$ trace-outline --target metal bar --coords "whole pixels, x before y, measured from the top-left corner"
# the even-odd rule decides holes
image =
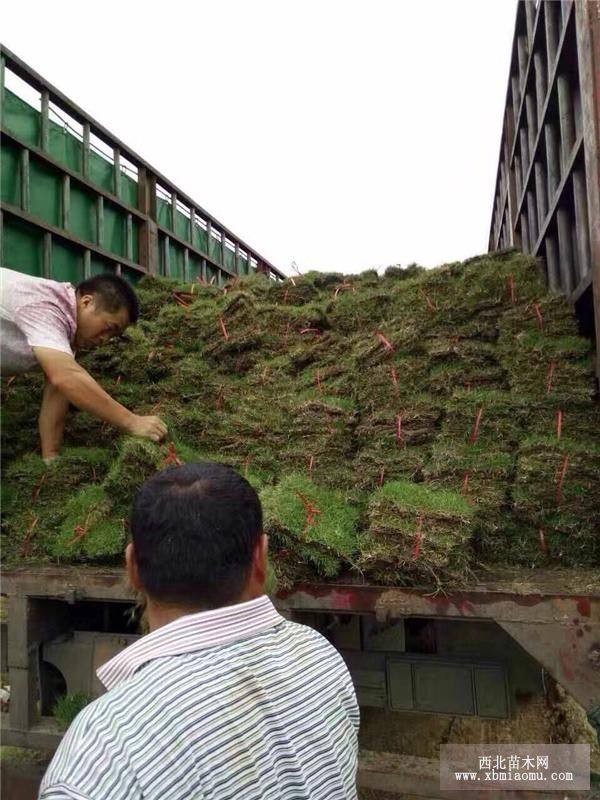
[[[62,179],[62,227],[69,231],[70,225],[70,179],[68,175],[64,175]]]
[[[52,276],[52,237],[50,232],[46,231],[43,240],[43,273],[45,278],[50,279]]]
[[[558,50],[559,38],[559,26],[556,11],[558,10],[555,2],[545,2],[545,26],[547,53],[548,72],[550,72],[555,62]]]
[[[150,172],[154,174],[160,183],[170,190],[174,190],[180,199],[190,206],[194,206],[199,214],[204,218],[210,220],[219,230],[223,230],[232,241],[238,239],[242,247],[249,246],[184,192],[177,187],[142,158],[95,120],[65,95],[19,58],[6,47],[2,45],[0,51],[4,55],[7,64],[12,71],[42,93],[46,93],[51,100],[81,124],[89,123],[91,132],[105,140],[113,147],[117,147],[139,170],[143,166]],[[287,277],[280,271],[264,259],[274,273],[281,278]]]
[[[583,144],[580,136],[573,150],[571,158],[565,171],[565,175],[555,191],[549,202],[549,207],[544,224],[539,233],[537,242],[533,251],[535,255],[540,248],[541,243],[549,226],[551,223],[558,207],[561,202],[567,186],[568,186],[574,164],[579,156]]]
[[[25,148],[21,149],[20,179],[21,201],[21,208],[25,211],[30,211],[30,181],[29,158],[29,150]]]
[[[0,118],[4,115],[5,88],[5,60],[4,54],[0,53]]]
[[[207,282],[208,280],[207,266],[207,262],[206,258],[202,257],[201,262],[201,277],[203,281]]]
[[[528,151],[530,154],[532,161],[535,153],[535,146],[537,138],[537,115],[533,97],[529,91],[526,95],[526,113],[527,123],[528,145]]]
[[[513,100],[512,104],[514,121],[516,127],[518,121],[519,111],[521,104],[521,92],[519,84],[518,76],[512,74],[511,79],[512,96]]]
[[[528,175],[530,163],[529,144],[527,129],[522,127],[519,132],[520,145],[521,149],[521,155],[523,175],[523,194],[526,192],[528,180]]]
[[[121,182],[120,178],[121,176],[120,161],[121,155],[119,148],[115,147],[113,150],[113,188],[114,194],[118,199],[121,195]]]
[[[566,25],[561,34],[557,48],[557,60],[549,70],[548,87],[553,87],[556,76],[556,71],[558,67],[558,62],[564,46],[567,28]],[[525,101],[523,92],[517,120],[517,127],[521,125],[524,112]],[[546,119],[551,99],[551,91],[548,91],[542,117],[542,121]],[[511,150],[510,159],[511,164],[514,157],[517,143],[517,137],[515,137],[515,141]],[[547,1],[549,2],[544,2],[544,6],[552,6],[552,0]],[[536,143],[536,149],[539,142],[539,137]]]
[[[575,226],[577,234],[578,268],[578,280],[581,280],[591,268],[590,238],[585,174],[582,169],[577,169],[572,172],[575,219]]]
[[[143,214],[134,206],[130,205],[119,198],[115,198],[112,193],[93,183],[82,175],[59,162],[47,153],[39,148],[29,145],[11,132],[2,127],[1,133],[2,137],[10,141],[17,146],[22,148],[26,148],[30,151],[30,155],[64,174],[69,175],[71,182],[86,188],[95,194],[100,195],[111,201],[121,209],[132,214],[141,220],[143,219]]]
[[[183,269],[184,273],[183,276],[183,280],[186,281],[189,279],[189,249],[184,247],[184,262]]]
[[[240,269],[239,256],[240,258],[240,250],[239,245],[236,241],[235,246],[235,263],[234,270],[237,275],[239,275],[241,270]]]
[[[525,35],[519,35],[517,38],[517,52],[519,75],[519,84],[524,90],[526,80],[528,61],[527,39]]]
[[[223,232],[221,232],[221,263],[224,267],[226,263],[226,241],[225,236]]]
[[[90,126],[88,122],[85,122],[83,126],[82,158],[82,173],[85,178],[89,178],[89,168],[90,146]]]
[[[49,142],[49,91],[42,91],[41,98],[40,136],[40,146],[42,150],[48,150]]]
[[[559,207],[557,211],[557,221],[559,252],[559,263],[561,279],[561,287],[566,294],[570,294],[574,287],[574,267],[572,242],[571,223],[567,211],[563,208]]]
[[[581,120],[583,132],[589,230],[590,253],[592,276],[592,292],[594,309],[596,344],[596,377],[600,383],[600,121],[597,116],[600,105],[600,19],[597,4],[579,2],[575,4],[576,35],[578,59],[578,68],[581,90]]]
[[[84,279],[87,279],[91,277],[91,251],[88,249],[86,249],[83,254],[84,274]]]
[[[527,253],[531,253],[531,249],[528,228],[528,224],[527,217],[525,213],[521,212],[520,217],[520,223],[522,243],[522,247],[523,251]]]
[[[127,214],[126,221],[126,254],[127,258],[131,261],[133,260],[133,219],[131,214]]]
[[[96,204],[97,222],[97,242],[98,246],[102,248],[104,244],[104,200],[103,196],[98,196]]]
[[[560,183],[560,166],[559,149],[557,133],[554,123],[550,122],[545,122],[544,129],[548,170],[547,175],[549,204],[552,204],[557,189]]]
[[[194,232],[196,215],[195,210],[192,206],[190,209],[189,233],[189,240],[193,247],[194,244]]]
[[[163,243],[164,265],[164,275],[169,278],[171,274],[170,263],[170,243],[169,236],[165,236]]]
[[[535,183],[537,207],[538,214],[537,221],[537,230],[541,229],[547,214],[547,191],[546,178],[544,173],[543,166],[540,162],[536,161],[535,166]]]
[[[49,224],[18,208],[2,201],[1,207],[4,212],[28,223],[35,225],[46,232],[47,236],[51,235],[66,242],[79,246],[82,250],[89,249],[92,253],[112,262],[116,262],[118,260],[129,269],[133,270],[142,274],[146,271],[137,263],[126,260],[122,257],[118,256],[98,245],[94,246],[62,228]],[[48,239],[48,253],[51,253],[51,243]]]
[[[527,193],[527,211],[528,233],[530,248],[532,251],[537,239],[538,227],[538,221],[535,201],[533,193],[530,189]]]
[[[206,232],[207,236],[207,246],[206,253],[208,258],[212,260],[210,252],[211,248],[212,230],[212,223],[210,219],[207,222]]]
[[[525,2],[525,10],[526,22],[527,36],[530,43],[533,39],[534,21],[536,10],[535,6],[533,2]]]
[[[558,256],[556,241],[554,236],[548,235],[545,238],[547,277],[548,288],[552,293],[560,290],[560,276]]]
[[[176,230],[176,224],[177,202],[177,193],[172,191],[171,196],[171,229],[175,234]]]
[[[560,128],[562,147],[562,164],[565,165],[569,158],[575,141],[575,131],[572,96],[570,84],[566,75],[562,74],[557,76],[557,84],[559,107]]]
[[[536,87],[536,109],[538,126],[540,126],[542,119],[547,90],[545,65],[542,58],[541,52],[537,51],[534,54],[535,85]]]

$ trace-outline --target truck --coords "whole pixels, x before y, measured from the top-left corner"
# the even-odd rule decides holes
[[[596,555],[546,554],[552,534],[533,526],[530,561],[520,559],[451,581],[374,579],[373,558],[326,576],[332,553],[311,541],[304,560],[286,562],[274,600],[283,615],[318,629],[342,652],[355,683],[362,716],[359,784],[365,797],[404,795],[452,797],[439,786],[439,745],[450,742],[513,741],[589,741],[591,726],[600,727],[600,591]],[[266,381],[281,365],[280,338],[298,336],[289,357],[296,373],[309,376],[308,426],[321,425],[327,445],[345,446],[337,422],[355,412],[334,399],[345,393],[336,363],[353,335],[337,308],[365,314],[369,343],[358,337],[355,350],[371,376],[390,375],[383,391],[395,393],[397,379],[409,376],[412,359],[395,362],[389,350],[402,334],[396,326],[371,331],[369,298],[378,292],[376,275],[289,279],[10,52],[2,47],[2,193],[3,265],[72,282],[111,269],[137,283],[144,275],[170,278],[172,283],[155,287],[173,307],[160,318],[175,331],[195,312],[198,293],[221,305],[229,334],[206,328],[204,353],[234,369]],[[600,281],[598,190],[598,73],[600,38],[591,3],[534,3],[518,3],[514,46],[490,238],[490,259],[428,276],[391,269],[385,291],[412,280],[424,327],[434,330],[452,280],[480,269],[492,281],[507,259],[494,301],[505,325],[519,312],[527,315],[526,334],[564,324],[564,308],[573,308],[587,342],[597,336]],[[40,750],[53,750],[63,735],[54,712],[61,698],[100,694],[95,669],[139,635],[135,598],[118,563],[29,563],[27,547],[36,539],[23,516],[23,566],[12,562],[2,573],[5,615],[2,671],[10,684],[10,707],[2,716],[3,743]],[[415,446],[375,457],[365,444],[360,469],[370,487],[406,476],[393,468],[418,449],[426,426],[448,425],[457,396],[462,409],[479,409],[477,391],[496,391],[494,370],[478,364],[468,388],[438,388],[442,397],[412,416],[404,397],[398,414],[381,422],[393,444]],[[559,297],[520,305],[525,287],[510,281],[521,263],[509,248],[544,257],[545,280]],[[333,467],[316,443],[288,454],[294,473],[302,469],[304,479],[326,480]],[[276,339],[254,328],[253,315],[266,292],[294,323]],[[218,434],[208,428],[231,399],[225,377],[222,390],[215,385],[206,424],[191,406],[177,424],[196,425],[219,446]],[[461,356],[462,342],[442,343],[442,326],[427,344],[427,356],[438,366],[448,353]],[[248,448],[237,466],[261,480],[268,455]],[[419,528],[413,528],[403,565],[407,572],[421,563]],[[543,397],[536,407],[564,412],[566,421],[579,407],[565,386],[564,410]],[[27,93],[4,80],[8,72],[42,95],[39,110],[27,103]],[[559,182],[550,177],[552,130],[560,132]],[[337,337],[311,302],[328,294],[328,315],[342,326]],[[261,346],[236,348],[236,332],[246,326]],[[427,455],[425,484],[448,486]],[[459,496],[478,480],[476,468],[459,476]],[[555,379],[545,363],[538,365],[549,396]],[[274,517],[277,498],[267,480],[266,505]],[[259,349],[273,348],[265,377]],[[498,540],[483,530],[483,545],[493,552]],[[592,421],[596,406],[586,397],[582,408]],[[517,381],[521,364],[511,373],[509,349],[504,367]],[[436,386],[452,372],[435,368]],[[285,533],[278,528],[280,553],[287,548]],[[379,424],[378,408],[370,408],[369,422]],[[48,488],[35,484],[30,503]],[[477,357],[490,349],[486,340],[477,344]],[[477,439],[477,413],[467,433]],[[254,297],[241,288],[249,278]]]

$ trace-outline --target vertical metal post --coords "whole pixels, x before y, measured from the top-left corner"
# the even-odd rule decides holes
[[[91,277],[91,252],[88,248],[84,252],[83,260],[84,270],[84,279],[87,279]]]
[[[526,27],[527,31],[527,37],[530,42],[532,41],[536,9],[534,2],[525,2]]]
[[[234,270],[237,276],[238,275],[239,275],[241,271],[239,262],[240,252],[239,244],[236,241],[235,246],[235,263]]]
[[[555,292],[559,290],[560,286],[558,255],[555,236],[551,235],[547,235],[545,239],[546,260],[548,288],[551,292]]]
[[[201,277],[203,281],[207,282],[208,279],[207,274],[207,262],[206,258],[202,258],[201,261]]]
[[[0,120],[3,119],[4,114],[5,92],[5,57],[0,54]]]
[[[126,217],[126,254],[127,258],[131,261],[133,260],[133,221],[132,214],[128,213]]]
[[[518,77],[515,75],[511,75],[512,100],[514,123],[516,127],[518,119],[518,115],[520,106],[521,98],[521,94]]]
[[[545,66],[541,52],[537,51],[534,54],[535,84],[536,86],[536,108],[538,127],[542,122],[542,117],[545,104],[547,89],[547,78]]]
[[[183,271],[183,279],[186,283],[189,279],[189,251],[187,247],[186,247],[183,254],[184,258]]]
[[[176,224],[177,202],[177,196],[176,192],[171,192],[171,230],[176,234]]]
[[[551,76],[554,65],[559,41],[559,30],[557,14],[558,10],[557,3],[553,1],[548,2],[544,2],[546,40],[547,48],[547,53],[548,75]]]
[[[82,173],[85,178],[89,178],[90,145],[90,124],[86,122],[83,125],[82,159]]]
[[[580,169],[575,169],[572,176],[577,237],[578,260],[579,270],[578,279],[581,280],[591,269],[590,235],[585,172]]]
[[[545,221],[548,209],[547,200],[547,191],[546,180],[542,163],[536,161],[534,166],[535,178],[536,195],[538,215],[538,230],[541,230]]]
[[[574,288],[574,270],[572,240],[571,227],[570,220],[567,211],[563,208],[559,208],[557,212],[558,243],[559,251],[559,262],[561,278],[561,287],[566,294],[570,295]]]
[[[207,248],[206,250],[209,260],[211,259],[211,248],[212,228],[212,224],[210,220],[207,220],[206,234],[207,236]]]
[[[41,94],[40,140],[40,146],[42,150],[47,151],[49,146],[49,92],[45,89]]]
[[[20,190],[21,188],[21,208],[25,211],[29,211],[30,207],[30,188],[29,151],[26,147],[21,150]]]
[[[189,240],[193,248],[194,247],[194,243],[195,221],[196,217],[195,216],[195,210],[192,206],[190,209],[189,233]]]
[[[100,248],[104,248],[104,200],[103,196],[99,195],[97,199],[97,204],[96,208],[97,216],[97,243]]]
[[[519,85],[524,88],[526,73],[528,56],[527,39],[525,35],[520,35],[517,39],[517,50],[519,73]]]
[[[527,215],[523,210],[520,215],[520,220],[522,243],[522,250],[527,253],[531,253],[530,241],[528,228]]]
[[[557,82],[560,122],[560,128],[562,147],[562,161],[564,167],[567,163],[572,152],[575,139],[575,133],[573,107],[571,88],[567,76],[560,74],[557,78]]]
[[[221,233],[221,262],[224,267],[225,267],[226,261],[226,239],[225,234],[222,230]]]
[[[548,190],[548,206],[552,206],[556,191],[560,182],[560,162],[556,128],[554,123],[547,122],[544,127],[545,140],[546,146],[548,173],[547,172]]]
[[[529,91],[525,97],[527,123],[528,129],[528,150],[531,158],[533,161],[535,154],[535,145],[537,133],[537,115],[533,97]]]
[[[69,230],[70,226],[70,175],[64,175],[62,179],[62,226],[65,230]]]
[[[530,161],[530,157],[528,145],[528,133],[526,128],[522,127],[519,132],[519,136],[521,152],[522,166],[523,192],[526,188],[526,184]]]
[[[598,118],[598,109],[600,105],[600,17],[597,3],[576,2],[574,6],[578,61],[578,68],[581,91],[581,126],[583,134],[589,232],[590,262],[592,273],[592,287],[596,340],[596,375],[600,383],[600,122]]]
[[[142,267],[150,274],[157,274],[159,270],[159,254],[158,231],[156,220],[156,179],[154,175],[149,173],[145,167],[139,166],[138,171],[138,207],[144,216],[144,221],[138,228],[139,260]]]
[[[164,275],[169,278],[171,274],[170,259],[170,240],[168,236],[164,236]]]
[[[534,196],[532,191],[528,189],[526,198],[527,208],[527,216],[530,252],[535,253],[538,235],[537,215]]]
[[[115,147],[113,150],[113,191],[116,197],[120,199],[121,193],[121,181],[120,152],[119,148]]]
[[[43,276],[49,280],[52,276],[52,237],[50,233],[46,232],[43,239]]]

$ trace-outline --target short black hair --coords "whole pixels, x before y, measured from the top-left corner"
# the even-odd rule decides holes
[[[77,285],[76,290],[79,295],[94,295],[98,297],[103,308],[110,312],[117,312],[121,307],[127,308],[130,324],[136,324],[139,317],[139,302],[133,287],[124,279],[116,275],[110,274],[103,274],[86,279]]]
[[[256,491],[232,466],[213,462],[197,462],[164,469],[145,482],[137,491],[134,499],[130,529],[140,578],[145,590],[150,597],[162,602],[208,609],[235,603],[241,595],[250,572],[255,547],[262,533],[262,508]]]

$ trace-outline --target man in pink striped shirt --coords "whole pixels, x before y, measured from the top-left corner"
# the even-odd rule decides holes
[[[114,275],[101,275],[85,280],[75,288],[70,284],[43,279],[2,268],[0,272],[0,364],[2,375],[14,375],[42,367],[46,380],[39,420],[42,457],[49,463],[58,455],[62,443],[66,414],[70,403],[130,434],[158,441],[165,437],[167,430],[161,419],[155,416],[142,416],[131,412],[108,395],[86,370],[75,361],[75,351],[93,349],[122,334],[128,326],[137,322],[139,311],[138,301],[133,288],[123,279]]]

